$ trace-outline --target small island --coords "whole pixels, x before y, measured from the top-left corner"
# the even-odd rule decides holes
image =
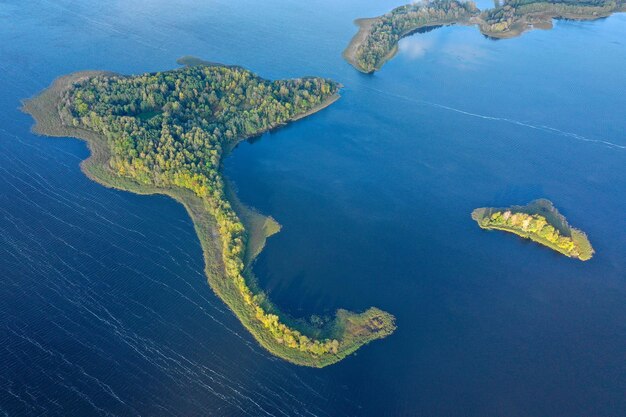
[[[364,73],[371,73],[380,70],[382,66],[396,54],[399,41],[404,37],[449,25],[477,25],[484,36],[494,39],[500,39],[516,37],[533,28],[548,29],[552,28],[552,19],[591,20],[607,17],[616,12],[626,12],[626,0],[510,0],[502,3],[496,0],[496,7],[481,12],[473,1],[435,0],[413,3],[398,7],[381,16],[373,18],[364,18],[355,20],[359,30],[343,53],[344,58],[358,70]]]
[[[165,194],[182,203],[192,219],[203,250],[206,276],[211,287],[263,347],[273,354],[295,364],[314,367],[323,367],[341,360],[363,345],[393,333],[396,319],[390,314],[373,307],[359,314],[339,309],[334,319],[296,320],[282,313],[257,286],[251,270],[252,263],[265,244],[266,238],[280,229],[278,223],[241,204],[222,174],[222,161],[238,142],[317,112],[337,100],[341,85],[330,80],[314,77],[272,81],[264,79],[241,67],[220,65],[188,57],[178,62],[187,66],[175,70],[130,76],[98,71],[78,72],[59,78],[46,90],[24,103],[23,109],[37,121],[33,131],[42,135],[79,138],[87,142],[92,155],[80,165],[87,177],[106,186],[141,194]]]
[[[472,217],[481,228],[489,230],[499,230],[506,231],[537,242],[569,257],[575,258],[586,261],[592,258],[594,251],[585,233],[577,229],[571,227],[550,201],[545,199],[538,199],[525,206],[514,206],[507,208],[478,208],[472,212]]]

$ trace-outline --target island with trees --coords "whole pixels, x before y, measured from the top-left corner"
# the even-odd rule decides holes
[[[399,40],[414,34],[449,25],[476,25],[486,37],[497,39],[517,37],[527,30],[535,28],[548,29],[552,28],[552,19],[591,20],[606,17],[616,12],[626,12],[626,0],[510,0],[502,2],[496,0],[494,8],[480,11],[473,1],[445,0],[435,0],[412,3],[398,7],[381,16],[373,18],[363,18],[355,20],[359,30],[343,53],[344,58],[359,71],[366,73],[372,73],[378,70],[397,53]]]
[[[594,251],[585,233],[570,226],[563,215],[561,215],[551,202],[545,199],[538,199],[525,206],[514,206],[507,208],[478,208],[472,212],[472,217],[481,228],[491,230],[500,230],[513,233],[524,238],[530,239],[565,255],[574,258],[586,261],[592,258]]]
[[[238,142],[321,110],[337,99],[341,85],[330,80],[313,77],[273,81],[264,79],[241,67],[212,64],[188,57],[181,62],[187,66],[175,70],[131,76],[95,71],[74,73],[60,78],[36,97],[24,102],[23,110],[32,115],[36,122],[34,131],[42,135],[80,138],[88,143],[92,155],[80,165],[83,172],[92,179],[106,186],[142,194],[165,194],[182,203],[192,219],[203,250],[206,276],[211,287],[263,347],[273,354],[298,365],[321,367],[337,362],[369,342],[387,336],[395,330],[395,318],[390,314],[373,307],[359,314],[340,309],[332,320],[293,319],[279,310],[258,287],[251,271],[253,260],[263,247],[266,238],[280,229],[278,223],[241,204],[222,174],[222,161]]]

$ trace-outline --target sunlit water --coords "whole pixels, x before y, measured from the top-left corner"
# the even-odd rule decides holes
[[[513,40],[491,42],[471,27],[447,27],[401,41],[400,53],[373,77],[356,73],[340,56],[354,32],[353,18],[380,14],[401,2],[379,1],[262,2],[246,1],[0,1],[0,303],[0,416],[53,415],[384,416],[626,416],[626,258],[626,14],[594,22],[557,22],[553,31],[535,31]],[[29,132],[33,120],[19,112],[20,99],[34,95],[59,75],[82,69],[105,69],[128,74],[173,68],[178,57],[188,54],[214,61],[243,65],[268,78],[324,75],[345,84],[341,100],[323,112],[237,148],[225,166],[245,202],[274,217],[285,227],[271,240],[255,266],[261,285],[281,308],[294,316],[329,315],[337,308],[360,310],[375,305],[397,315],[398,331],[386,340],[375,342],[339,364],[318,371],[289,365],[262,350],[205,283],[200,247],[184,208],[167,198],[140,196],[106,189],[84,178],[77,164],[89,154],[81,141],[37,137]],[[522,204],[539,197],[551,198],[573,225],[586,230],[598,254],[587,264],[505,234],[481,231],[468,216],[474,207]]]

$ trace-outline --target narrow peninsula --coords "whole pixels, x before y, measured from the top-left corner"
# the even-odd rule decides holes
[[[142,194],[165,194],[182,203],[192,219],[204,253],[206,276],[211,287],[263,347],[273,354],[295,364],[314,367],[323,367],[341,360],[363,345],[392,333],[395,329],[395,317],[375,307],[359,314],[339,309],[334,319],[324,322],[293,319],[280,311],[257,286],[251,270],[253,260],[263,247],[268,236],[278,231],[280,227],[273,219],[263,216],[241,204],[222,174],[222,161],[238,142],[319,111],[337,100],[341,85],[330,80],[313,77],[273,81],[264,79],[241,67],[212,64],[189,57],[179,62],[187,66],[175,70],[130,76],[98,71],[78,72],[59,78],[46,90],[24,103],[23,109],[37,121],[33,131],[42,135],[80,138],[88,143],[92,155],[81,164],[82,171],[90,178],[106,186]]]
[[[552,29],[552,19],[591,20],[607,17],[614,13],[626,11],[626,0],[510,0],[502,2],[496,0],[495,7],[481,12],[472,1],[442,0],[434,0],[408,4],[397,8],[379,17],[358,19],[354,22],[360,27],[343,54],[345,59],[358,70],[365,73],[372,73],[378,70],[396,54],[399,40],[413,34],[448,25],[476,25],[484,36],[494,39],[502,39],[516,37],[531,29]]]
[[[514,206],[507,208],[478,208],[472,212],[472,217],[481,228],[491,230],[500,230],[513,233],[524,238],[530,239],[569,257],[575,258],[586,261],[592,258],[594,251],[585,233],[570,226],[563,215],[561,215],[551,202],[545,199],[538,199],[525,206]]]
[[[464,2],[454,0],[437,0],[430,2],[423,2],[413,3],[401,6],[384,15],[374,18],[357,19],[355,23],[359,26],[359,31],[353,38],[343,54],[344,58],[359,71],[369,73],[380,70],[382,66],[396,54],[399,40],[415,33],[446,25],[459,24],[469,24],[472,17],[481,13],[472,1]]]

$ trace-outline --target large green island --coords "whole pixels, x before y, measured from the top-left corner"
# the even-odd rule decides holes
[[[491,230],[500,230],[512,233],[532,240],[548,247],[567,256],[585,261],[592,258],[594,251],[585,233],[570,226],[563,215],[561,215],[551,202],[545,199],[538,199],[525,206],[514,206],[507,208],[478,208],[472,212],[472,217],[481,228]]]
[[[280,227],[273,219],[263,216],[240,203],[221,173],[222,161],[238,142],[318,111],[334,102],[338,98],[339,84],[330,80],[312,77],[274,81],[265,80],[240,67],[208,64],[192,57],[179,62],[187,65],[175,70],[131,76],[95,71],[74,73],[57,79],[48,89],[24,103],[23,109],[37,121],[33,131],[42,135],[80,138],[88,143],[92,155],[81,164],[82,171],[90,178],[106,186],[142,194],[165,194],[182,203],[192,219],[204,253],[206,276],[211,287],[263,347],[276,356],[299,365],[322,367],[337,362],[369,342],[390,335],[395,329],[394,316],[374,307],[359,314],[339,309],[334,319],[328,321],[295,319],[281,313],[258,287],[251,271],[253,260],[263,247],[268,236],[278,231]]]
[[[472,1],[446,0],[434,0],[413,3],[398,7],[383,15],[373,18],[364,18],[355,20],[359,30],[343,53],[344,58],[359,71],[366,73],[372,73],[381,69],[384,64],[396,54],[399,40],[412,34],[448,25],[477,25],[483,35],[490,38],[499,39],[516,37],[533,28],[546,29],[552,28],[552,19],[591,20],[607,17],[613,13],[626,11],[626,0],[509,0],[502,3],[496,0],[496,7],[481,12]]]

